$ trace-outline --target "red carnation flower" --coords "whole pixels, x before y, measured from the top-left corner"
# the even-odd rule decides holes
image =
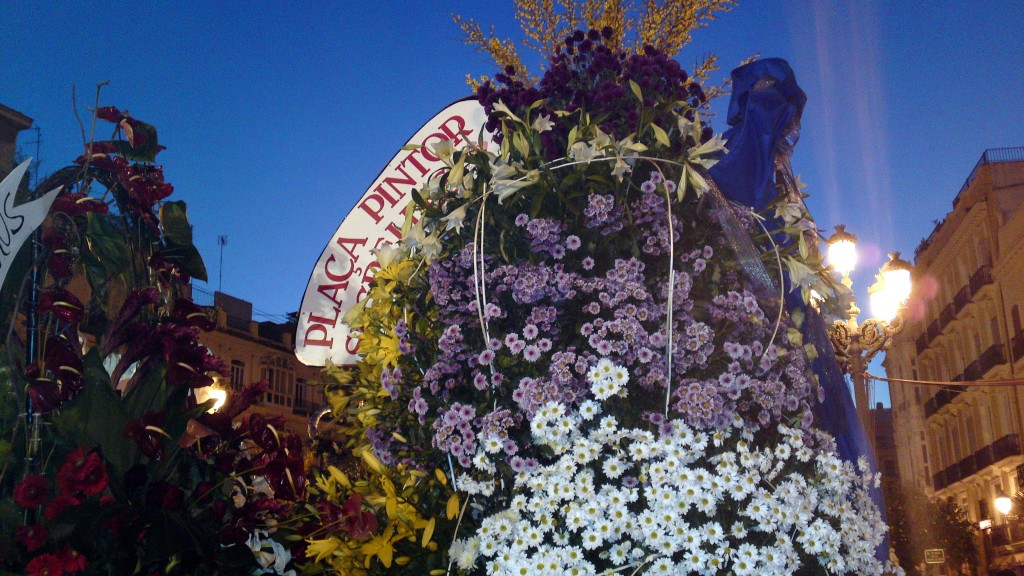
[[[49,486],[44,476],[40,475],[31,475],[26,477],[14,487],[14,499],[17,504],[27,509],[39,506],[46,502],[49,495]]]
[[[81,504],[80,500],[72,496],[66,494],[62,494],[54,498],[46,507],[43,512],[43,516],[50,522],[59,516],[65,509]]]
[[[58,554],[58,560],[62,563],[62,568],[65,574],[70,574],[84,570],[87,565],[87,559],[80,553],[66,545]]]
[[[26,565],[26,576],[62,576],[64,573],[60,560],[52,554],[43,554],[35,558]]]
[[[28,552],[33,552],[41,547],[45,544],[47,537],[47,533],[44,527],[39,524],[34,524],[30,525],[17,527],[15,534],[15,538],[19,543],[25,547]]]
[[[62,494],[70,495],[83,494],[87,496],[97,494],[107,487],[108,479],[103,460],[94,452],[85,452],[82,448],[78,448],[69,454],[57,475],[56,479]]]

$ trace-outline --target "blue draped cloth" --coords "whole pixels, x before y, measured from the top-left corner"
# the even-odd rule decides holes
[[[730,128],[724,135],[728,152],[708,173],[727,199],[762,211],[778,193],[775,183],[777,153],[787,155],[792,151],[806,97],[787,61],[770,57],[734,69],[731,74],[733,86],[727,118]],[[805,342],[813,344],[820,353],[811,365],[825,393],[824,401],[815,407],[816,424],[835,438],[840,457],[855,464],[859,457],[865,457],[874,471],[877,467],[868,438],[858,416],[844,374],[840,369],[828,337],[824,319],[813,309],[805,305],[799,293],[787,288],[786,307],[804,310],[805,320],[802,328]],[[889,542],[887,537],[875,552],[879,560],[888,560]],[[884,518],[885,514],[881,491],[876,489],[872,495]]]

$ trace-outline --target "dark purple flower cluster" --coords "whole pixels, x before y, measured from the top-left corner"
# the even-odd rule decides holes
[[[494,76],[501,88],[488,81],[479,87],[476,95],[489,115],[488,129],[497,132],[501,126],[499,117],[493,114],[495,102],[501,101],[515,112],[527,109],[539,100],[547,100],[534,114],[549,114],[557,110],[575,111],[582,108],[598,120],[604,131],[621,138],[637,129],[642,106],[651,109],[664,105],[672,108],[680,101],[695,109],[707,101],[699,83],[690,78],[677,62],[651,46],[645,47],[642,53],[632,55],[609,47],[612,29],[577,31],[565,39],[563,46],[549,60],[546,72],[536,87],[517,80],[514,69],[509,68]],[[558,127],[553,131],[541,134],[548,158],[558,158],[564,153],[565,147],[557,145],[569,133],[567,128]],[[631,80],[640,87],[644,102],[639,102],[630,89]],[[653,119],[667,125],[671,117]],[[709,129],[702,137],[703,142],[712,135]],[[687,143],[679,142],[680,148]]]

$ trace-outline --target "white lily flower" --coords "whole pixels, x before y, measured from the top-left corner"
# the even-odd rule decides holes
[[[691,162],[698,164],[707,169],[717,163],[718,159],[707,157],[720,152],[728,152],[721,134],[716,134],[706,142],[697,147],[690,150],[688,157]]]
[[[522,123],[522,120],[515,115],[508,107],[503,101],[499,100],[499,101],[493,104],[493,108],[494,112],[498,112],[507,116],[512,120],[519,123]]]
[[[621,183],[624,175],[631,172],[632,168],[631,164],[622,156],[617,156],[615,165],[612,171],[612,175],[616,177]]]
[[[787,225],[791,225],[797,222],[802,216],[802,210],[800,205],[795,203],[782,203],[775,209],[775,216],[782,219]]]
[[[600,128],[596,128],[596,134],[592,142],[595,147],[599,150],[603,150],[613,145],[614,142],[609,135],[603,132]]]
[[[468,204],[464,204],[440,219],[446,223],[445,229],[446,231],[454,229],[457,232],[461,231],[461,228],[465,219]]]
[[[573,144],[570,150],[569,155],[572,160],[579,162],[589,162],[595,158],[601,156],[600,151],[592,144],[580,141]]]
[[[384,243],[377,248],[370,251],[376,258],[382,268],[386,268],[397,259],[406,258],[408,250],[402,246],[391,243]]]
[[[494,180],[492,183],[493,194],[497,195],[499,204],[503,204],[504,200],[511,196],[521,189],[539,181],[540,175],[539,171],[535,169],[522,176],[514,179]]]
[[[454,145],[451,140],[440,140],[430,144],[433,154],[439,159],[443,161],[446,165],[451,166],[453,155],[455,151]]]
[[[554,125],[554,123],[551,119],[550,115],[542,115],[535,119],[531,126],[534,131],[541,133],[548,131],[552,129]]]

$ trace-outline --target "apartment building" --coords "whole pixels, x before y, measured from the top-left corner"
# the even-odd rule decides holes
[[[1020,311],[1024,304],[1024,147],[985,150],[954,199],[952,209],[915,251],[914,292],[909,300],[904,330],[895,337],[884,363],[889,378],[923,381],[929,384],[890,383],[894,432],[900,480],[938,498],[953,498],[984,531],[979,543],[987,574],[1007,569],[1024,575],[1024,523],[1012,519],[1024,509],[1003,514],[994,509],[995,497],[1024,491],[1024,458],[1021,439],[1024,432],[1024,390],[1010,382],[1024,380],[1024,333]]]
[[[217,327],[214,331],[202,334],[201,341],[231,368],[230,377],[215,377],[214,388],[224,389],[230,393],[240,391],[246,384],[267,379],[268,389],[253,410],[264,414],[285,416],[287,431],[306,437],[309,416],[325,405],[319,368],[306,366],[296,359],[292,345],[294,325],[286,322],[258,321],[253,320],[253,307],[250,302],[219,292],[209,293],[193,286],[193,300],[200,305],[210,307],[216,312]]]

